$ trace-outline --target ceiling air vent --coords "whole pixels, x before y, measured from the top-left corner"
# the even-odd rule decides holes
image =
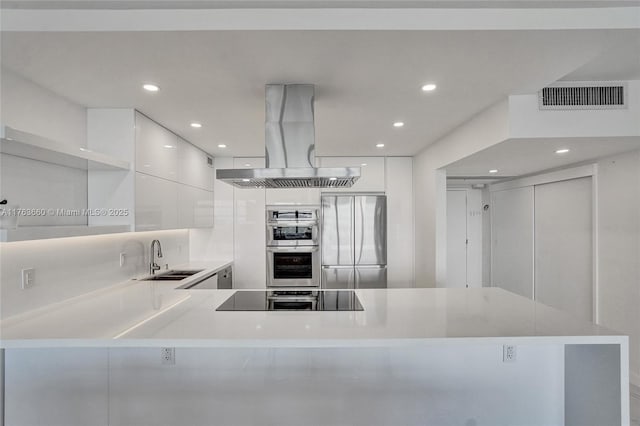
[[[579,81],[577,82],[559,82],[544,88],[538,92],[539,96],[539,110],[584,110],[617,109],[626,108],[626,83],[622,82],[589,82]]]

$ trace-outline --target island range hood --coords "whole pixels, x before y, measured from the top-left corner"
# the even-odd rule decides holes
[[[360,167],[328,168],[315,168],[314,109],[314,86],[308,84],[266,85],[265,136],[265,152],[266,168],[254,169],[220,169],[216,171],[216,178],[239,188],[340,188],[351,187],[360,176]]]

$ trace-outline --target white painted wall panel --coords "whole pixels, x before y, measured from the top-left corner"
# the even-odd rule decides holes
[[[264,288],[266,284],[266,236],[265,189],[234,189],[234,286],[241,288]],[[253,158],[234,158],[234,168],[243,168],[245,163],[250,162],[254,168],[264,167],[264,158],[257,157]]]
[[[598,187],[598,276],[599,280],[598,293],[598,311],[599,321],[602,325],[630,335],[631,381],[640,387],[640,161],[640,150],[598,161],[597,183]]]
[[[492,211],[492,286],[499,287],[529,298],[533,298],[534,251],[534,195],[533,186],[493,192],[491,205]]]
[[[447,271],[446,288],[466,288],[468,284],[467,279],[467,190],[447,190]]]
[[[640,101],[640,81],[636,80],[628,82],[627,94],[629,102],[627,108],[603,110],[557,110],[552,111],[539,109],[537,94],[516,95],[509,97],[510,138],[531,138],[550,137],[554,138],[567,137],[599,137],[638,136],[640,132]]]
[[[444,137],[414,156],[415,214],[416,219],[415,226],[415,257],[416,283],[429,287],[435,287],[437,283],[444,285],[446,278],[446,177],[442,168],[451,163],[488,147],[503,141],[509,137],[508,105],[507,101],[501,101],[475,116],[469,121],[460,126]]]
[[[574,316],[591,322],[593,318],[593,258],[592,181],[591,177],[582,178],[534,186],[535,208],[535,300],[570,313]]]
[[[320,157],[320,163],[321,167],[361,167],[361,176],[351,188],[328,188],[320,190],[323,192],[385,192],[385,157]],[[366,163],[366,167],[361,165]]]
[[[412,157],[387,157],[385,161],[386,165],[385,177],[386,181],[387,209],[387,282],[389,288],[402,287],[415,287],[414,276],[414,221]]]

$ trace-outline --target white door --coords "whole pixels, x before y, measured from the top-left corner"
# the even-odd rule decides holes
[[[535,186],[535,299],[550,306],[566,311],[579,318],[591,321],[593,310],[592,191],[592,177],[576,179]]]
[[[534,191],[532,186],[493,192],[491,197],[492,237],[492,286],[501,288],[529,298],[533,298],[534,230]]]
[[[467,199],[465,190],[447,190],[447,265],[446,288],[463,288],[467,287]]]

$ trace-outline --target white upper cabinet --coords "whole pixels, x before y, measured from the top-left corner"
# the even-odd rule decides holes
[[[213,191],[214,172],[213,163],[213,158],[198,148],[178,136],[178,174],[177,181],[184,184],[193,186],[208,191]]]
[[[212,192],[186,185],[178,185],[178,197],[177,201],[179,206],[178,213],[178,228],[202,228],[213,227],[213,220],[214,216],[213,207],[213,192]]]
[[[158,177],[174,181],[178,181],[178,137],[173,133],[153,121],[139,112],[136,112],[136,171]]]
[[[176,229],[181,227],[178,220],[179,212],[179,205],[178,196],[181,185],[175,182],[137,172],[135,174],[135,231],[148,231],[157,230]],[[183,212],[182,215],[187,214]]]
[[[385,161],[384,157],[320,157],[320,167],[361,167],[361,176],[352,187],[339,189],[337,188],[327,188],[322,190],[322,192],[385,192]]]

